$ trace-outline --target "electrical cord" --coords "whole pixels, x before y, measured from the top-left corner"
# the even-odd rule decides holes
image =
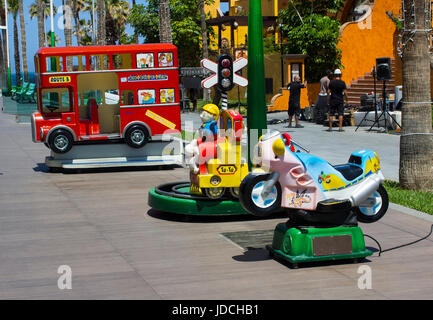
[[[423,240],[427,239],[433,232],[433,223],[431,226],[430,232],[424,237],[409,243],[404,244],[394,247],[388,248],[384,250],[382,250],[380,243],[370,235],[364,234],[364,236],[369,238],[376,242],[379,248],[379,255],[377,256],[381,256],[382,253],[385,252],[397,249],[414,244]]]

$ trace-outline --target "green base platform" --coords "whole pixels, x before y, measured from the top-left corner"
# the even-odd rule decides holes
[[[357,260],[364,258],[373,254],[373,252],[365,248],[365,243],[363,234],[361,229],[357,226],[343,227],[342,226],[325,228],[305,227],[291,227],[284,223],[280,223],[275,228],[272,246],[266,246],[270,254],[288,260],[296,268],[298,263],[347,259]]]
[[[148,196],[148,203],[150,207],[162,211],[180,214],[209,216],[226,215],[235,215],[248,214],[241,205],[239,201],[227,198],[219,200],[212,200],[202,196],[189,194],[189,182],[177,182],[175,183],[170,183],[159,186],[150,190]]]

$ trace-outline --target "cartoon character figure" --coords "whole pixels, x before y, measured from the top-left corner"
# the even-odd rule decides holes
[[[173,66],[173,58],[171,53],[167,53],[169,54],[166,54],[167,64],[167,66]]]
[[[216,105],[212,104],[208,104],[203,107],[203,110],[200,115],[201,121],[202,119],[202,124],[199,130],[199,135],[205,140],[210,138],[213,142],[217,139],[218,131],[217,121],[219,114],[219,109]]]
[[[201,162],[205,163],[208,158],[200,158],[200,150],[206,148],[206,146],[212,147],[217,138],[218,134],[218,129],[217,122],[219,115],[219,109],[216,105],[212,104],[208,104],[203,107],[203,111],[201,112],[200,116],[202,123],[198,131],[199,138],[192,140],[190,144],[185,147],[185,152],[187,160],[189,166],[194,173],[199,173],[199,166]],[[207,154],[207,157],[211,157],[216,156],[211,152]]]
[[[160,102],[162,103],[166,103],[167,101],[167,99],[166,90],[162,89],[164,90],[160,90]]]
[[[162,67],[168,66],[167,65],[167,61],[166,54],[164,53],[160,53],[158,57],[159,61],[159,66]]]
[[[167,90],[168,96],[167,98],[166,96],[167,102],[174,102],[174,90]]]
[[[139,91],[139,103],[142,104],[150,104],[155,103],[154,93],[153,92],[149,90],[150,91],[142,90],[144,91]]]
[[[140,60],[140,68],[145,68],[146,66],[146,59],[142,58]]]

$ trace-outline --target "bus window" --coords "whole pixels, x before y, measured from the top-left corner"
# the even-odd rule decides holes
[[[174,88],[169,88],[167,89],[160,89],[160,103],[173,103],[175,100],[175,92]]]
[[[46,71],[49,72],[63,72],[63,57],[61,56],[55,56],[51,57],[47,57],[46,60]]]
[[[155,90],[150,89],[147,89],[143,90],[138,90],[138,100],[139,104],[151,104],[155,103]]]
[[[172,67],[173,65],[173,53],[169,52],[165,53],[158,53],[158,66],[161,67]]]
[[[90,70],[109,70],[110,68],[109,59],[109,55],[91,55],[90,58]]]
[[[138,68],[153,68],[154,66],[154,57],[153,53],[138,53],[136,56],[137,69]]]
[[[79,56],[68,56],[66,57],[67,65],[67,71],[85,71],[86,69],[86,57],[81,55]]]
[[[113,69],[131,69],[132,67],[132,60],[131,55],[130,53],[127,53],[123,54],[116,54],[112,55],[113,61]]]
[[[119,90],[117,89],[113,89],[111,90],[106,90],[105,93],[104,98],[105,96],[105,104],[108,105],[114,105],[119,104]]]
[[[78,93],[79,106],[87,106],[88,100],[91,99],[95,99],[98,105],[101,105],[102,103],[102,95],[101,91],[97,90],[86,90],[88,91],[83,91],[81,100],[81,96],[79,91]]]
[[[66,88],[55,88],[53,89],[42,89],[42,109],[44,113],[50,113],[57,112],[55,113],[67,112],[72,112],[70,97],[71,98],[70,91]]]
[[[134,105],[134,92],[131,90],[123,90],[121,94],[121,99],[122,105]]]

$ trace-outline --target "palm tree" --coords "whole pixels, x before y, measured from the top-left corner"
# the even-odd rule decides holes
[[[65,45],[67,47],[72,46],[72,20],[71,11],[69,10],[64,10],[64,20],[65,18],[64,25]],[[72,65],[73,61],[69,55],[66,59],[66,63],[67,69],[68,71],[72,71]],[[67,7],[72,8],[72,0],[64,0],[64,6],[62,7]]]
[[[105,45],[106,41],[106,30],[105,23],[106,25],[105,10],[105,0],[97,0],[97,43],[100,45]]]
[[[72,7],[71,7],[75,25],[75,29],[74,34],[76,36],[77,40],[77,44],[80,45],[81,41],[80,23],[80,19],[79,12],[84,10],[86,6],[86,2],[83,0],[72,0]]]
[[[38,6],[39,2],[41,3],[42,7],[42,12],[44,16],[50,16],[50,0],[36,0],[36,2],[31,4],[29,7],[29,14],[31,19],[32,19],[38,15],[38,10],[39,12]],[[57,12],[57,7],[55,6],[53,6],[53,14],[55,15]]]
[[[170,12],[169,4],[169,0],[160,0],[159,3],[159,34],[160,42],[163,43],[172,43],[171,25]]]
[[[95,30],[94,22],[94,18],[93,5],[94,5],[96,9],[96,4],[94,4],[93,0],[83,0],[85,4],[84,8],[81,10],[84,12],[89,12],[90,16],[90,27],[91,25],[90,31],[93,36],[93,30]],[[87,33],[86,34],[87,36]]]
[[[403,1],[404,19],[404,26],[402,34],[402,42],[407,45],[403,47],[402,72],[403,87],[402,110],[402,126],[400,142],[400,158],[399,179],[402,186],[408,189],[433,189],[433,168],[432,164],[433,152],[432,115],[431,106],[429,41],[423,29],[430,28],[428,12],[424,9],[424,0],[415,0],[414,3],[407,1]]]
[[[23,65],[23,73],[24,81],[28,81],[28,65],[27,61],[26,44],[26,32],[24,20],[23,0],[19,0],[19,12],[20,22],[21,42],[21,49]]]
[[[42,47],[47,45],[45,41],[45,35],[44,24],[45,18],[46,16],[50,16],[50,0],[36,0],[36,2],[30,5],[29,10],[29,14],[31,19],[32,19],[37,16],[38,24],[38,31],[39,47]],[[53,13],[54,15],[58,12],[56,6],[53,6]]]
[[[106,36],[108,44],[116,44],[116,43],[122,35],[125,28],[125,24],[127,23],[130,11],[129,2],[122,0],[106,0]]]
[[[14,51],[15,67],[16,81],[16,85],[19,86],[21,82],[21,78],[20,80],[21,74],[20,58],[19,45],[19,37],[18,32],[17,17],[19,8],[19,4],[18,0],[7,0],[8,4],[9,12],[12,13],[13,18],[14,22],[14,27],[13,31],[14,37]]]

